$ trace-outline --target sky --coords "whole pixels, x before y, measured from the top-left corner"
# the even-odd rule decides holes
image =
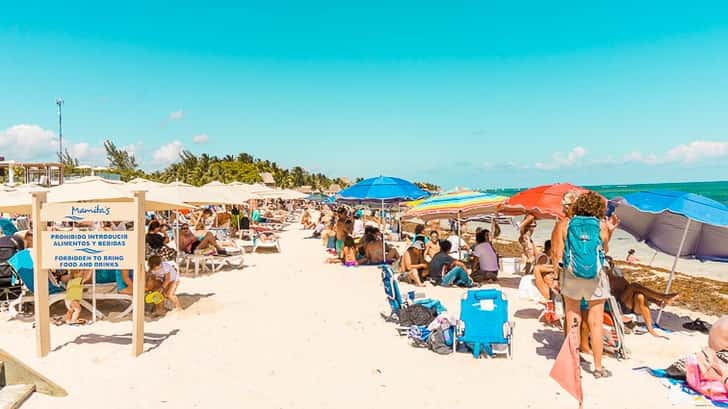
[[[108,139],[134,153],[144,170],[160,169],[177,160],[180,150],[221,155],[245,152],[290,167],[298,165],[315,172],[348,177],[386,175],[436,183],[444,187],[520,187],[562,181],[592,185],[728,179],[728,2],[606,2],[602,6],[579,2],[522,1],[512,5],[485,1],[237,2],[100,2],[4,1],[0,18],[0,155],[17,160],[50,160],[58,149],[58,118],[55,99],[63,97],[63,145],[84,164],[105,165],[103,141]]]

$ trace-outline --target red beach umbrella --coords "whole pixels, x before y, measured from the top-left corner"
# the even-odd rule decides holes
[[[562,210],[562,199],[565,193],[572,191],[583,193],[589,190],[567,183],[558,183],[556,184],[539,186],[522,191],[511,197],[503,203],[499,211],[500,214],[509,215],[522,215],[530,213],[541,219],[551,219],[564,217]]]

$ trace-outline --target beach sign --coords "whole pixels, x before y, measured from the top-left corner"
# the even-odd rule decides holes
[[[94,230],[92,231],[43,231],[41,235],[44,246],[41,262],[41,267],[45,269],[135,269],[137,238],[136,231],[112,231]],[[41,221],[49,221],[64,220],[78,222],[126,221],[135,218],[135,207],[133,203],[59,203],[57,204],[46,204],[41,211]]]
[[[46,191],[32,193],[32,228],[35,241],[32,251],[34,262],[33,274],[35,286],[34,297],[36,344],[36,352],[39,357],[45,357],[50,351],[50,327],[48,285],[48,270],[55,269],[71,270],[79,269],[134,270],[134,277],[132,288],[132,356],[139,356],[144,350],[144,292],[145,276],[144,253],[144,220],[145,192],[135,192],[132,198],[122,195],[114,199],[96,201],[61,203],[48,203]],[[132,222],[134,226],[132,231],[107,231],[100,228],[100,222]],[[76,228],[70,230],[49,228],[49,222],[72,222]],[[93,229],[87,231],[80,226]],[[95,296],[93,310],[95,317]]]
[[[135,259],[137,242],[135,232],[123,231],[44,231],[41,236],[46,246],[42,254],[41,267],[45,269],[135,269]]]

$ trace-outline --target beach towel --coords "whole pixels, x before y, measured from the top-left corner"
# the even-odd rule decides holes
[[[714,402],[719,402],[728,404],[728,393],[722,380],[718,380],[712,379],[707,375],[708,369],[704,370],[700,368],[706,368],[717,367],[716,363],[705,362],[706,357],[701,357],[703,362],[699,363],[699,357],[702,353],[698,355],[692,354],[687,357],[686,366],[686,381],[692,389]]]
[[[707,406],[711,405],[715,407],[724,408],[728,408],[728,402],[712,401],[691,388],[686,381],[672,378],[669,376],[665,370],[646,367],[637,367],[632,370],[647,374],[659,379],[663,385],[670,389],[670,399],[673,404],[678,405],[690,404],[694,406]]]

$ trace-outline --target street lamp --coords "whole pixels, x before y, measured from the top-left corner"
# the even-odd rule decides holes
[[[63,162],[63,155],[62,142],[63,138],[62,131],[62,106],[64,102],[65,101],[61,98],[57,98],[56,101],[56,105],[58,105],[58,110],[59,132],[59,152],[58,156],[59,162]]]

